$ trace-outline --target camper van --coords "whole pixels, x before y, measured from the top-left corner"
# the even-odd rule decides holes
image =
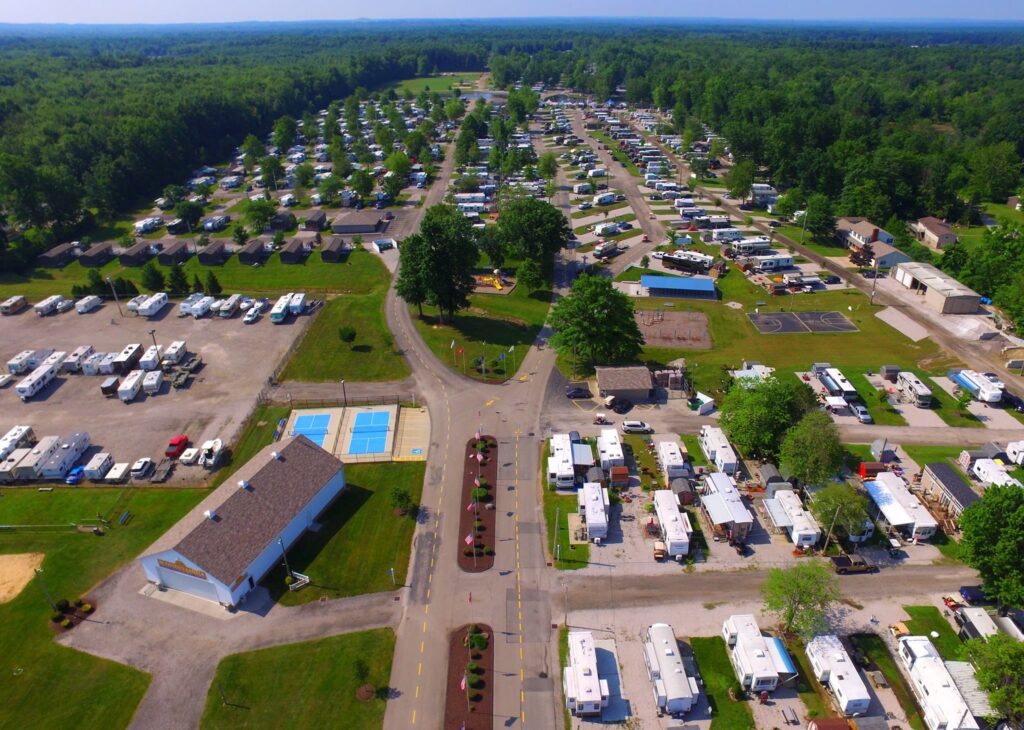
[[[86,314],[96,309],[102,304],[102,300],[99,296],[93,295],[89,295],[75,302],[75,309],[78,314]]]
[[[5,315],[13,315],[28,307],[28,302],[25,296],[19,295],[14,295],[0,303],[0,314]]]
[[[897,391],[901,399],[923,408],[930,407],[932,402],[932,391],[917,375],[912,372],[906,371],[900,371],[897,377]]]
[[[294,315],[299,315],[304,312],[306,304],[306,293],[300,292],[292,295],[289,304],[289,312]]]
[[[141,370],[132,370],[118,387],[117,396],[125,403],[129,403],[135,399],[142,387],[143,380],[145,376],[145,371]]]
[[[275,304],[270,313],[271,322],[275,324],[283,323],[287,318],[289,311],[289,306],[292,296],[291,292],[280,297]]]
[[[64,301],[64,297],[61,295],[51,295],[35,305],[34,309],[37,315],[42,316],[46,316],[56,312],[59,305]]]
[[[230,296],[222,305],[219,312],[219,317],[224,318],[232,318],[238,310],[242,298],[241,295],[236,293]]]

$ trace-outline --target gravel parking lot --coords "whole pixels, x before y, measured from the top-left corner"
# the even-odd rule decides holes
[[[88,431],[94,446],[85,457],[102,450],[110,452],[116,462],[129,462],[144,456],[160,458],[170,437],[185,432],[194,446],[216,436],[231,444],[257,395],[307,321],[304,316],[280,325],[272,325],[266,316],[253,325],[244,325],[239,315],[229,320],[178,318],[176,305],[168,307],[153,321],[128,314],[122,319],[112,302],[89,314],[79,315],[74,312],[39,318],[29,309],[18,315],[0,318],[3,363],[22,350],[44,348],[70,351],[86,343],[99,352],[117,352],[130,342],[150,346],[154,329],[157,343],[165,347],[173,340],[185,340],[189,351],[201,355],[204,363],[188,387],[175,391],[166,376],[160,392],[153,396],[142,394],[130,404],[102,396],[99,387],[104,376],[62,374],[30,402],[21,403],[12,384],[0,392],[0,431],[19,423],[30,424],[38,435]],[[201,481],[206,475],[199,467],[179,467],[172,478],[175,483]]]

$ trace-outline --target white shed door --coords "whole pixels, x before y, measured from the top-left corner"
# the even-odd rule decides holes
[[[215,585],[211,582],[169,569],[158,567],[161,583],[167,587],[185,592],[207,600],[219,602],[219,597]]]

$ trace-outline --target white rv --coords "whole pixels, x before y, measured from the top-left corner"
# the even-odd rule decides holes
[[[141,370],[133,370],[128,375],[121,383],[117,392],[120,399],[125,403],[129,403],[135,399],[141,389],[143,380],[145,376],[145,371]]]
[[[102,300],[99,296],[93,295],[89,295],[75,302],[75,309],[78,314],[84,314],[92,311],[102,305]]]
[[[34,354],[34,350],[26,350],[19,353],[7,362],[7,369],[12,374],[20,374],[28,371],[30,368],[29,362]]]
[[[687,477],[689,474],[689,468],[678,443],[674,441],[662,441],[657,443],[657,448],[658,462],[666,478],[666,482],[671,482],[671,480],[681,477]]]
[[[205,297],[202,293],[192,293],[178,305],[178,317],[192,316],[192,307]]]
[[[190,308],[193,318],[196,319],[202,318],[208,314],[215,300],[213,297],[205,296],[192,304]]]
[[[159,314],[168,304],[168,297],[166,293],[160,292],[154,294],[148,298],[138,307],[138,314],[143,317],[152,318]]]
[[[61,295],[53,295],[46,298],[35,305],[34,310],[38,316],[45,316],[55,312],[60,304],[64,301],[64,297]]]
[[[708,460],[712,462],[718,470],[730,475],[734,473],[738,467],[738,460],[724,433],[721,428],[708,425],[703,425],[699,431],[698,442]]]
[[[151,395],[157,394],[161,389],[163,378],[163,372],[160,370],[154,370],[150,372],[147,372],[143,379],[143,389],[146,394]]]
[[[162,362],[164,366],[173,366],[180,362],[188,353],[185,341],[172,341],[163,354]]]
[[[90,345],[83,345],[78,347],[63,359],[62,369],[67,372],[77,372],[81,371],[84,361],[94,353],[94,348]]]
[[[82,362],[81,371],[83,375],[92,376],[100,374],[100,366],[107,353],[93,353]]]
[[[115,367],[115,362],[119,353],[110,352],[106,354],[99,363],[99,374],[104,375],[110,375],[114,373]]]
[[[577,493],[578,512],[587,530],[587,539],[598,544],[606,538],[608,533],[609,501],[608,490],[597,483],[586,482]]]
[[[147,372],[157,370],[160,366],[162,355],[162,348],[157,345],[150,345],[140,359],[138,364],[141,369]]]
[[[61,440],[59,448],[44,462],[39,474],[45,479],[58,480],[64,478],[70,470],[74,467],[91,444],[90,435],[85,432],[71,434],[66,440]]]
[[[839,638],[834,635],[818,635],[807,643],[805,650],[816,679],[833,694],[842,713],[847,716],[863,715],[870,708],[871,697],[860,674]]]
[[[659,711],[675,717],[688,713],[699,700],[699,687],[695,677],[690,677],[682,660],[673,628],[669,624],[657,623],[649,626],[643,648],[644,660],[648,675],[653,685],[653,695]]]
[[[302,314],[305,308],[306,302],[306,294],[302,292],[294,293],[289,302],[289,310],[291,314],[296,315]]]
[[[919,407],[926,408],[930,406],[932,402],[932,391],[915,373],[907,371],[900,371],[897,376],[897,391],[902,399]]]
[[[240,294],[233,294],[227,298],[221,306],[218,313],[220,318],[231,318],[237,313],[242,297]]]
[[[272,323],[277,324],[285,322],[289,312],[289,305],[293,295],[289,292],[279,298],[271,310],[270,317]]]
[[[572,453],[572,446],[568,433],[558,433],[552,435],[549,441],[549,454],[547,462],[547,484],[560,488],[568,489],[574,486],[575,474]]]
[[[55,378],[59,371],[60,367],[59,363],[52,363],[48,364],[42,364],[15,385],[16,392],[22,401],[26,402],[41,391]]]
[[[676,560],[680,560],[690,552],[690,537],[693,531],[688,514],[680,513],[675,495],[671,490],[655,490],[653,494],[653,500],[663,540],[666,546],[668,555]]]
[[[113,465],[113,458],[109,453],[103,452],[94,455],[85,466],[84,471],[84,477],[89,480],[96,482],[103,479]]]

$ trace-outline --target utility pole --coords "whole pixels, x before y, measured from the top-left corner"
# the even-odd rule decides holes
[[[344,404],[347,408],[347,395],[346,380],[341,378],[340,383],[343,389],[343,394]]]
[[[557,533],[559,528],[560,512],[560,506],[557,506],[556,509],[555,528],[553,532],[552,543],[552,556],[556,561],[557,559],[555,556],[557,540]]]
[[[156,329],[152,329],[148,331],[152,339],[154,347],[157,347],[157,342],[155,336]]]
[[[869,304],[873,305],[873,299],[874,299],[877,282],[879,266],[879,261],[876,255],[875,260],[874,275],[872,279],[872,286],[869,300]]]
[[[123,319],[124,314],[120,306],[119,299],[117,293],[110,276],[106,276],[106,281],[110,287],[116,305],[120,315]]]
[[[281,549],[282,556],[283,560],[286,570],[288,576],[291,577],[293,575],[287,560],[286,552],[284,547],[282,538],[278,537],[277,541]]]
[[[35,573],[39,580],[43,592],[52,610],[56,612],[57,608],[56,605],[52,598],[51,594],[43,577],[43,568],[36,568]]]
[[[835,514],[827,534],[826,541],[823,550],[823,555],[827,553],[827,551],[832,533],[840,511],[841,505],[837,506]]]

